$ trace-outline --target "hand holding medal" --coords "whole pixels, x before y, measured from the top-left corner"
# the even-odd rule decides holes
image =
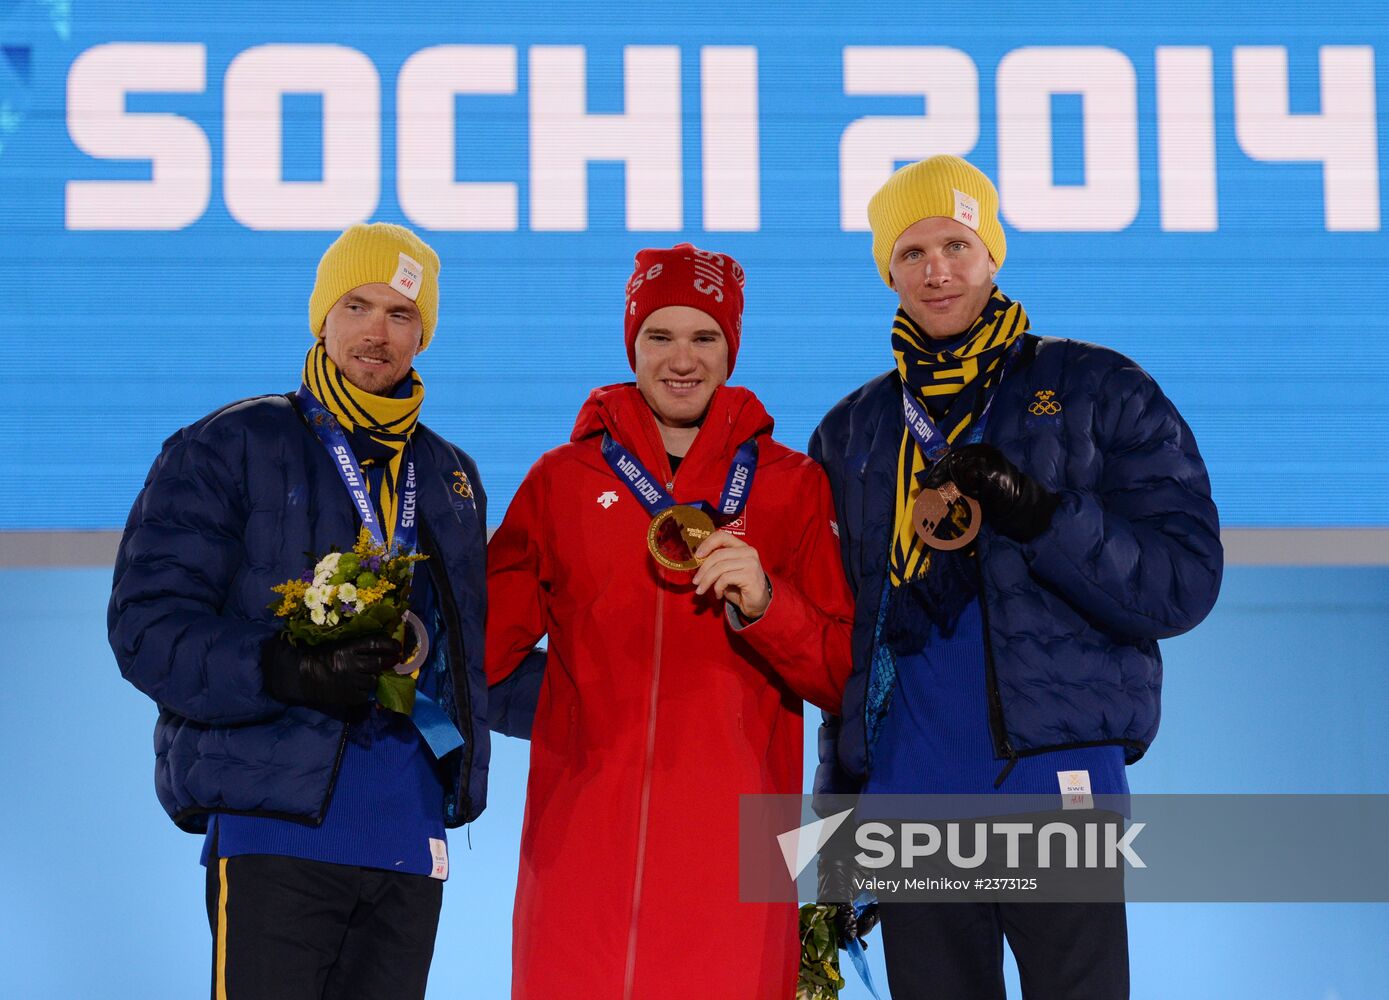
[[[602,443],[602,453],[608,465],[652,517],[647,532],[647,547],[653,559],[664,568],[686,572],[699,570],[704,559],[721,550],[742,547],[756,555],[745,543],[717,530],[717,523],[726,523],[737,518],[745,508],[756,470],[758,447],[755,439],[745,442],[736,452],[717,505],[702,501],[695,504],[677,504],[674,499],[630,452],[606,433]],[[708,587],[701,585],[710,577],[696,573],[696,585],[701,595]],[[721,598],[726,588],[735,584],[715,587]]]
[[[957,460],[963,454],[967,461],[983,447],[997,454],[997,449],[979,444],[995,395],[980,395],[969,444],[957,451],[952,451],[946,437],[928,412],[904,384],[902,392],[904,420],[908,431],[915,440],[929,467],[920,493],[913,504],[911,517],[916,534],[927,547],[939,551],[951,551],[965,547],[977,537],[984,515],[976,477],[969,477],[969,482],[962,482]],[[1020,339],[1003,362],[998,381],[1002,381],[1020,344]]]
[[[757,550],[739,538],[726,532],[717,531],[701,544],[694,554],[700,564],[692,580],[699,595],[712,591],[716,597],[724,599],[735,605],[744,619],[750,621],[761,617],[769,607],[771,593],[767,577]]]
[[[1047,529],[1059,504],[1059,497],[1019,469],[997,448],[989,444],[973,443],[952,451],[931,469],[914,515],[928,495],[953,493],[971,506],[971,522],[967,532],[972,539],[985,511],[994,530],[1018,541],[1028,542]],[[917,521],[919,532],[923,522]]]

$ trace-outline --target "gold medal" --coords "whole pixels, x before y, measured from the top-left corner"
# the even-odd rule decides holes
[[[942,551],[956,550],[970,543],[977,536],[982,520],[982,512],[977,500],[961,493],[953,482],[946,482],[939,487],[923,489],[913,506],[913,524],[918,535],[928,547]],[[953,529],[953,522],[949,515],[957,503],[965,503],[969,513],[969,520],[962,532],[953,536],[941,537],[936,533],[942,526]]]
[[[701,564],[693,554],[700,544],[714,532],[715,527],[711,517],[698,508],[685,505],[676,505],[663,510],[653,518],[648,529],[648,547],[652,556],[660,565],[674,570],[693,571]]]

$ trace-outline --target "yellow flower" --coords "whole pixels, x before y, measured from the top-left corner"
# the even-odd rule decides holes
[[[304,581],[296,579],[271,587],[272,591],[282,595],[283,599],[274,612],[278,617],[290,617],[298,608],[309,585]]]
[[[387,592],[395,588],[395,584],[383,577],[379,579],[377,583],[369,587],[356,589],[356,599],[364,607],[374,604],[381,600]]]
[[[370,531],[363,525],[360,530],[352,552],[364,559],[372,555],[384,555],[384,549],[374,545]]]
[[[821,965],[830,981],[838,989],[842,989],[845,983],[839,973],[829,961],[822,961]]]

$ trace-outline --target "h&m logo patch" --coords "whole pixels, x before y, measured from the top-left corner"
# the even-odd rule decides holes
[[[399,252],[397,268],[389,284],[412,301],[417,301],[423,276],[423,266],[403,252]]]
[[[978,231],[979,215],[978,201],[964,192],[952,188],[954,200],[954,210],[952,218],[974,230]]]
[[[1029,412],[1035,416],[1054,416],[1060,414],[1062,409],[1061,403],[1055,399],[1055,392],[1051,390],[1040,390],[1035,393],[1035,401],[1028,406]]]

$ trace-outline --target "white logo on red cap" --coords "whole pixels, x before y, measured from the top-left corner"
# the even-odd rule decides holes
[[[696,291],[713,297],[715,302],[720,303],[724,300],[723,286],[725,278],[724,274],[725,258],[721,255],[707,251],[695,249],[694,271],[696,275],[693,286]]]
[[[645,282],[654,280],[662,274],[665,266],[661,263],[655,263],[644,272],[637,273],[629,282],[626,291],[627,300],[630,306],[629,312],[635,314],[635,304],[633,300],[635,294]]]

